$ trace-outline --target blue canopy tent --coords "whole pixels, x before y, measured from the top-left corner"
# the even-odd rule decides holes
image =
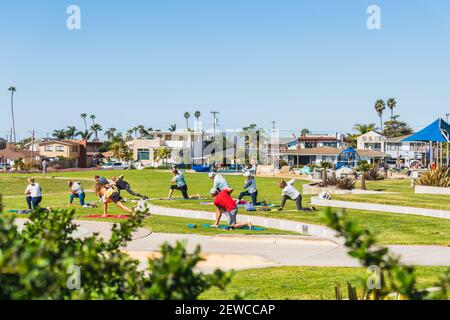
[[[450,125],[446,122],[443,119],[439,118],[428,126],[416,133],[407,138],[403,139],[402,142],[415,142],[413,141],[430,142],[430,163],[435,159],[440,159],[442,165],[442,143],[449,143],[450,141]],[[449,162],[448,144],[447,145],[447,165]],[[435,149],[433,144],[437,145],[437,150]],[[437,151],[437,156],[434,155],[435,151]]]

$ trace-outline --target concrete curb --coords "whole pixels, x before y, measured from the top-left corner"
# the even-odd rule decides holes
[[[247,215],[243,214],[238,214],[237,218],[238,222],[246,222],[251,221],[255,226],[259,226],[276,229],[301,233],[310,236],[312,236],[339,244],[343,244],[343,239],[337,237],[335,231],[327,227],[323,226],[288,220]],[[211,212],[198,211],[163,207],[150,204],[148,206],[149,210],[152,214],[166,216],[179,217],[191,219],[215,220],[215,213]]]
[[[417,215],[430,217],[444,219],[450,219],[450,211],[422,208],[392,205],[348,201],[332,200],[328,200],[322,199],[318,197],[311,197],[311,203],[312,205],[328,207],[341,208],[361,210],[374,211],[394,213],[410,215]]]

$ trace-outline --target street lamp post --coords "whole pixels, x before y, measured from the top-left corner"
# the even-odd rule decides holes
[[[13,86],[12,86],[8,89],[11,93],[11,109],[12,119],[13,129],[12,127],[13,133],[13,142],[16,143],[16,134],[15,125],[14,108],[14,93],[16,92],[16,88]]]

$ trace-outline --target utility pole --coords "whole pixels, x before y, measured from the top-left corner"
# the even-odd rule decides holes
[[[15,125],[14,108],[14,93],[16,92],[16,88],[13,86],[12,86],[8,89],[11,93],[11,109],[12,119],[13,129],[12,127],[13,135],[13,142],[16,143],[16,132]]]
[[[214,141],[216,136],[216,131],[217,115],[220,113],[216,111],[212,111],[209,113],[213,114],[214,121],[213,126],[214,130],[213,128]]]
[[[32,131],[28,131],[32,134],[31,153],[31,168],[34,169],[34,150],[35,134],[35,130],[33,129]]]

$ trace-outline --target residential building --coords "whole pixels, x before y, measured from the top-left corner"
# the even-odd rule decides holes
[[[48,141],[42,142],[39,146],[39,153],[42,158],[46,158],[50,161],[65,160],[69,160],[74,168],[79,166],[80,150],[81,148],[79,143],[72,141]]]
[[[36,164],[38,159],[37,158],[33,153],[28,150],[20,148],[11,143],[6,143],[4,149],[0,150],[0,163],[7,163],[11,165],[17,160],[22,159],[22,161],[26,164],[30,164],[32,161],[35,165]]]
[[[183,163],[187,164],[194,163],[201,163],[201,159],[203,154],[204,141],[206,140],[206,135],[202,132],[167,132],[162,131],[158,132],[153,132],[153,139],[136,139],[127,143],[127,144],[133,152],[133,158],[135,161],[139,161],[145,166],[157,166],[161,164],[161,160],[156,158],[156,150],[160,148],[167,148],[171,149],[171,155],[169,159],[167,159],[167,163],[172,164],[176,164]]]
[[[389,138],[378,132],[371,131],[358,137],[357,142],[358,149],[379,151],[388,154],[391,159],[399,159],[407,165],[412,161],[424,159],[427,152],[427,142],[404,142],[403,140],[412,135]]]

